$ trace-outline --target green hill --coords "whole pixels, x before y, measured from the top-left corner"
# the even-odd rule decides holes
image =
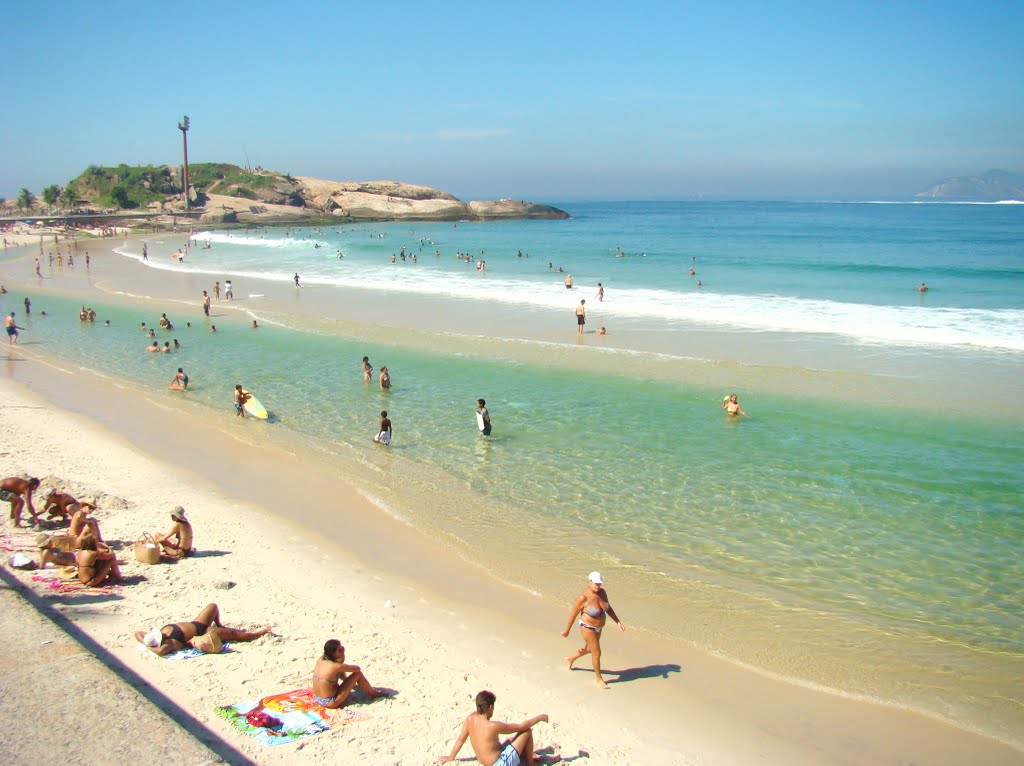
[[[129,209],[144,208],[155,202],[162,203],[181,194],[180,166],[131,166],[123,164],[113,167],[91,166],[66,185],[80,203],[99,207]],[[249,172],[237,166],[225,163],[196,163],[189,166],[189,181],[198,198],[212,193],[254,200],[259,199],[261,190],[283,192],[286,196],[298,186],[289,178],[270,171]]]

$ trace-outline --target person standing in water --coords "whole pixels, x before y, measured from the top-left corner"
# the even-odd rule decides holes
[[[5,318],[5,327],[9,340],[9,345],[18,343],[18,332],[20,328],[15,321],[15,312],[10,312],[9,316]]]
[[[187,390],[189,381],[188,375],[183,372],[183,368],[179,367],[176,374],[171,382],[171,387],[180,386],[182,390]]]
[[[575,312],[576,318],[577,320],[578,334],[583,334],[586,314],[585,305],[585,299],[580,301],[580,304],[576,307]]]
[[[477,407],[475,412],[478,417],[478,425],[483,436],[490,436],[492,429],[491,421],[484,398],[477,399]]]
[[[241,384],[236,384],[234,394],[234,404],[236,411],[236,416],[244,418],[244,405],[250,399],[250,394],[242,389]]]
[[[392,423],[388,416],[388,411],[381,411],[380,416],[380,426],[378,434],[373,439],[374,442],[382,444],[386,446],[390,446],[392,435]]]
[[[373,368],[369,361],[368,357],[364,356],[362,360],[362,365],[361,367],[364,379],[364,382],[370,382]]]
[[[391,378],[387,366],[382,366],[379,378],[379,385],[382,390],[388,390],[391,386]]]
[[[722,409],[726,411],[728,416],[733,417],[740,417],[738,416],[750,417],[748,415],[739,403],[736,394],[730,394],[723,399]]]
[[[296,287],[300,287],[300,275],[296,272],[294,276],[294,282]]]

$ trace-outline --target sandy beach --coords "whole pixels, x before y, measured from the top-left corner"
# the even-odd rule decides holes
[[[552,718],[534,731],[541,755],[594,764],[901,763],[1016,763],[1022,753],[1004,744],[904,710],[792,684],[638,630],[606,632],[604,664],[613,689],[599,692],[585,661],[569,674],[561,661],[580,640],[560,638],[569,604],[586,580],[564,585],[564,600],[543,599],[504,583],[370,503],[331,461],[260,440],[231,422],[205,422],[184,408],[108,376],[84,375],[24,337],[22,346],[5,349],[0,420],[6,436],[0,471],[5,476],[28,473],[77,495],[97,497],[104,537],[119,542],[130,584],[102,599],[63,597],[55,606],[129,667],[256,763],[432,763],[449,750],[477,691],[486,687],[498,695],[497,717],[516,721],[544,711]],[[213,708],[306,686],[323,641],[338,637],[374,684],[395,691],[391,698],[354,706],[370,717],[295,744],[266,749],[232,731]],[[227,625],[248,628],[272,625],[274,633],[227,654],[179,662],[160,660],[141,650],[132,633],[193,616],[209,601],[217,601]],[[169,301],[193,302],[201,286],[192,276],[166,280],[117,256],[101,255],[89,280],[115,283],[122,300],[157,311]],[[166,531],[172,506],[186,506],[195,528],[198,557],[149,568],[132,560],[130,543],[144,532]],[[611,580],[607,586],[625,623],[643,607]],[[69,294],[88,288],[81,272],[65,287]],[[12,531],[8,520],[4,529],[21,546],[35,533]],[[94,256],[112,244],[93,241]],[[24,272],[30,256],[11,268]],[[38,706],[26,689],[24,705]],[[28,573],[15,574],[38,589]]]

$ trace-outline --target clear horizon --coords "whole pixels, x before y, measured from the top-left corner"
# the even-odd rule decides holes
[[[111,2],[99,7],[69,5],[57,14],[28,6],[9,8],[10,110],[0,129],[0,196],[11,199],[25,186],[37,195],[48,184],[64,185],[90,165],[180,164],[182,115],[190,116],[189,162],[227,162],[334,180],[395,180],[441,188],[463,199],[522,198],[538,201],[742,199],[900,200],[948,177],[979,174],[991,169],[1024,172],[1024,81],[1019,43],[1024,7],[999,2],[834,6],[789,2],[769,8],[746,2],[715,8],[679,3],[647,3],[628,10],[609,3],[550,5],[523,2],[511,10],[456,2],[436,11],[405,1],[378,8],[313,3],[298,13],[258,0],[238,11],[186,1],[170,8]]]

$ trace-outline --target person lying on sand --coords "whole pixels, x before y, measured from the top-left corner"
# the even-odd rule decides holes
[[[178,506],[171,511],[171,517],[174,523],[169,532],[165,535],[158,534],[154,536],[155,541],[161,546],[163,554],[175,559],[183,558],[192,552],[193,530],[185,514],[185,510],[182,506]]]
[[[345,649],[336,638],[325,642],[323,656],[317,660],[313,673],[312,691],[313,695],[313,702],[326,708],[333,709],[341,708],[348,700],[353,689],[358,686],[368,697],[375,698],[382,696],[368,681],[358,665],[345,664]]]
[[[468,738],[471,743],[478,762],[487,766],[518,766],[522,763],[531,766],[535,761],[532,727],[541,722],[548,722],[548,714],[541,714],[518,724],[491,720],[497,695],[485,690],[478,693],[475,699],[476,711],[466,718],[450,755],[439,757],[439,763],[453,762]],[[516,735],[503,743],[499,739],[500,734],[511,734]]]
[[[211,648],[210,644],[196,640],[211,634],[215,639],[213,646],[227,642],[245,642],[252,641],[270,632],[270,627],[253,632],[223,626],[220,621],[219,608],[214,602],[206,606],[193,621],[168,624],[145,633],[138,631],[134,634],[136,639],[154,653],[161,656],[177,651],[191,645],[203,652]]]
[[[15,527],[20,527],[21,512],[26,506],[33,519],[34,523],[38,521],[38,515],[32,503],[32,494],[40,485],[40,480],[34,477],[27,479],[20,477],[8,477],[0,481],[0,501],[9,501],[11,508],[10,517]]]

